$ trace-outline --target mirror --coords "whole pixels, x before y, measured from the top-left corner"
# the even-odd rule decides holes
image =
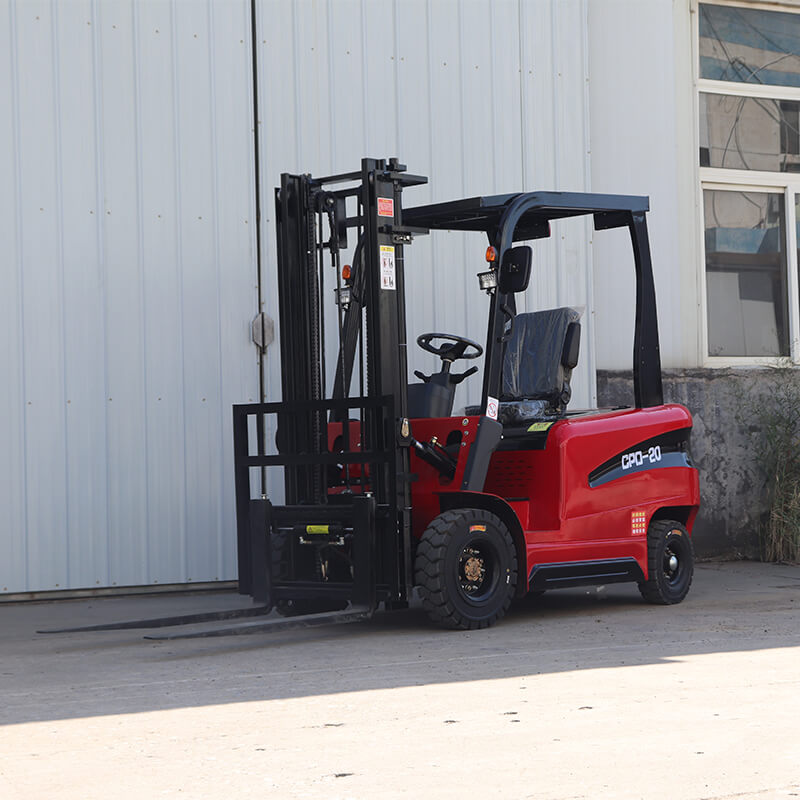
[[[501,266],[499,280],[499,288],[502,293],[515,293],[523,291],[527,288],[530,277],[532,261],[532,248],[526,244],[508,249],[504,254]]]

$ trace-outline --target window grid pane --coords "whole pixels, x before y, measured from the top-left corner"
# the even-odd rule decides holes
[[[786,86],[800,86],[800,17],[795,13],[715,5],[701,3],[699,9],[700,77],[713,80]]]
[[[786,225],[785,200],[782,194],[717,190],[704,190],[706,269],[708,328],[708,351],[710,356],[728,356],[775,357],[789,355],[788,314],[788,296],[786,284]]]
[[[700,93],[700,166],[775,172],[800,172],[800,103],[792,101],[706,93]]]

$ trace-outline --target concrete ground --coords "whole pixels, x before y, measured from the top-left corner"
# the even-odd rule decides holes
[[[70,601],[0,606],[0,799],[7,800],[122,798],[530,798],[800,798],[800,568],[749,563],[700,564],[690,596],[678,607],[644,605],[633,585],[554,592],[516,608],[497,628],[471,634],[432,629],[419,609],[378,615],[371,622],[313,631],[167,642],[146,641],[138,631],[37,635],[36,629],[242,606],[246,600],[230,593]]]

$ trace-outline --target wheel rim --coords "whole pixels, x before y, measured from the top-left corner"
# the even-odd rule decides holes
[[[461,595],[471,603],[479,604],[491,596],[498,582],[499,574],[499,561],[496,549],[487,540],[476,538],[468,541],[459,554],[457,569],[457,584]]]
[[[678,587],[684,582],[687,571],[687,548],[683,537],[680,533],[671,532],[668,536],[665,543],[662,565],[664,576],[668,584],[672,588]]]

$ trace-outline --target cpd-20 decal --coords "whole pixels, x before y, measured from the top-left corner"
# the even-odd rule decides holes
[[[677,467],[693,467],[689,450],[691,427],[676,430],[633,445],[592,470],[588,476],[589,486],[593,488],[637,472],[658,468]]]
[[[623,470],[628,470],[636,466],[643,466],[645,461],[652,465],[657,462],[662,460],[662,453],[660,445],[656,445],[645,451],[639,450],[623,454],[621,458],[621,466]]]

